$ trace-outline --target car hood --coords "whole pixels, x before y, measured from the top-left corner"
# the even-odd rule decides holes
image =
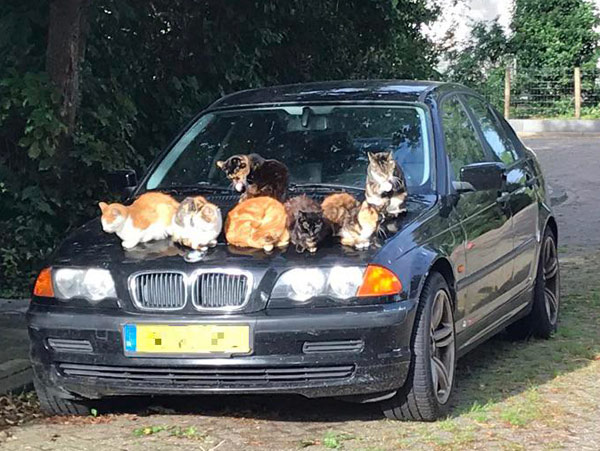
[[[71,233],[55,252],[50,263],[56,266],[95,267],[133,271],[152,269],[182,269],[187,271],[204,267],[252,267],[259,268],[270,267],[327,266],[339,264],[358,264],[372,262],[374,257],[389,240],[417,218],[436,201],[434,196],[415,196],[408,202],[408,213],[400,218],[384,223],[375,244],[368,250],[358,251],[341,245],[333,240],[328,240],[315,254],[297,252],[292,245],[285,250],[275,250],[268,254],[261,250],[238,248],[227,245],[222,235],[216,247],[208,250],[198,261],[191,262],[186,258],[191,250],[174,244],[168,239],[142,244],[128,251],[122,248],[120,239],[114,234],[104,233],[99,218],[93,220]]]

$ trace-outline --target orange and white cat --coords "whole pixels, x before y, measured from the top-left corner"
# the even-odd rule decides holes
[[[228,214],[225,226],[225,235],[228,243],[235,246],[262,249],[267,252],[272,251],[274,247],[284,247],[288,245],[290,238],[287,226],[287,217],[284,204],[270,197],[262,196],[244,200],[235,206]]]
[[[196,250],[200,250],[204,251],[216,245],[218,237],[222,229],[222,217],[220,209],[216,205],[209,202],[202,196],[196,196],[194,197],[188,197],[183,200],[173,218],[171,232],[173,241]]]
[[[101,219],[103,230],[108,233],[114,233],[121,238],[123,247],[127,249],[133,248],[139,243],[163,239],[169,237],[173,217],[178,209],[179,203],[169,195],[156,192],[144,193],[129,206],[118,203],[108,204],[104,202],[98,203],[103,215]]]

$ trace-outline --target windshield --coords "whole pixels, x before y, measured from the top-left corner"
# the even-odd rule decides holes
[[[147,190],[173,189],[208,184],[224,188],[230,186],[230,182],[216,166],[216,162],[237,154],[259,153],[263,158],[280,160],[289,167],[291,184],[320,184],[364,188],[368,161],[367,152],[391,151],[405,173],[409,193],[425,193],[431,191],[432,161],[428,137],[425,112],[422,108],[414,106],[295,106],[286,107],[234,110],[210,113],[201,117],[179,140],[151,174],[146,185]]]

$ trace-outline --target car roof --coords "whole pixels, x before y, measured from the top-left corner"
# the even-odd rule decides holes
[[[265,104],[353,101],[400,101],[411,102],[424,101],[425,97],[432,96],[437,96],[444,92],[456,90],[464,91],[468,89],[458,84],[429,81],[384,80],[349,80],[345,81],[333,81],[283,85],[247,90],[233,93],[218,100],[211,105],[210,109],[229,108],[239,106],[247,106]]]

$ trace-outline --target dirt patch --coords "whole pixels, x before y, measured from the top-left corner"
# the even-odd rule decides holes
[[[0,447],[7,450],[30,450],[99,449],[131,450],[160,449],[236,450],[243,449],[286,450],[298,449],[315,450],[329,449],[368,450],[408,449],[539,450],[569,448],[583,450],[597,449],[600,438],[600,327],[600,282],[596,276],[600,263],[600,255],[562,258],[563,298],[559,333],[549,341],[510,342],[499,337],[491,340],[460,361],[457,376],[457,392],[451,417],[436,423],[401,423],[383,420],[376,406],[347,404],[332,400],[310,400],[294,397],[228,397],[220,396],[146,400],[128,400],[118,407],[123,413],[102,414],[101,405],[99,416],[35,419],[35,404],[32,414],[21,416],[27,424],[11,427],[1,432]],[[34,397],[28,394],[23,403],[34,403]]]

